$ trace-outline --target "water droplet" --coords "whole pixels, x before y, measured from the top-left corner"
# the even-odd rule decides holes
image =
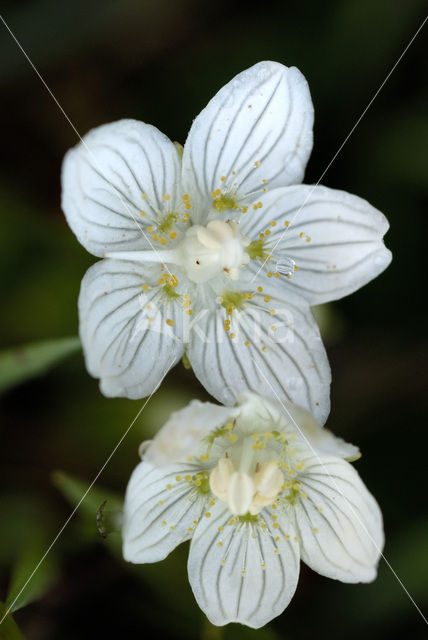
[[[296,262],[292,258],[288,257],[283,257],[276,265],[276,271],[285,276],[290,276],[294,275]]]

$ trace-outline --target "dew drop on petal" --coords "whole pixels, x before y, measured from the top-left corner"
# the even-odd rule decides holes
[[[285,257],[276,263],[276,271],[285,276],[290,276],[294,275],[296,263],[291,257]]]

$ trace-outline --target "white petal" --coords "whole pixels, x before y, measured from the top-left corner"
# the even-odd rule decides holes
[[[270,188],[298,183],[302,180],[306,163],[312,148],[313,109],[307,82],[301,73],[294,67],[288,68],[276,62],[260,62],[238,75],[219,91],[195,120],[190,130],[183,152],[183,180],[189,192],[199,192],[201,198],[210,199],[211,192],[218,188],[239,185],[238,194],[243,196],[255,190],[259,191],[267,184]]]
[[[354,460],[359,458],[361,454],[358,447],[336,436],[330,431],[318,423],[310,412],[294,404],[288,403],[286,406],[287,413],[282,412],[286,420],[291,423],[300,439],[305,445],[310,447],[317,455],[330,455],[349,460]]]
[[[296,506],[296,524],[301,544],[301,557],[313,569],[322,575],[346,582],[370,582],[376,577],[377,565],[384,544],[382,517],[378,505],[361,480],[358,474],[348,462],[332,457],[322,457],[321,460],[312,459],[299,479],[302,489],[307,495],[306,499],[301,498]]]
[[[101,379],[100,387],[105,396],[112,397],[142,398],[152,393],[170,368],[176,364],[183,354],[181,338],[182,313],[178,305],[162,303],[158,291],[157,280],[160,274],[160,266],[106,259],[97,263],[90,268],[82,281],[79,299],[80,334],[88,370],[91,375]],[[142,289],[143,284],[156,282],[153,288],[146,292]]]
[[[141,249],[148,247],[148,235],[144,230],[158,215],[157,211],[164,211],[163,195],[170,195],[168,206],[175,207],[178,202],[179,173],[181,164],[178,152],[172,142],[154,127],[134,120],[121,120],[92,130],[83,138],[83,142],[68,152],[64,159],[62,173],[62,207],[70,226],[83,246],[94,255],[102,256],[109,251]]]
[[[318,455],[332,455],[349,460],[354,460],[360,457],[360,450],[354,445],[346,442],[341,438],[336,437],[333,433],[318,423],[310,412],[295,404],[285,401],[279,402],[272,398],[263,397],[256,393],[245,391],[239,395],[238,402],[239,420],[240,430],[245,426],[250,434],[254,429],[255,420],[258,426],[257,431],[270,430],[273,423],[284,422],[290,428],[294,430],[301,444]]]
[[[291,294],[280,300],[277,295],[277,287],[265,285],[263,293],[254,292],[251,305],[242,313],[235,312],[229,333],[224,330],[225,309],[221,306],[194,319],[197,330],[191,331],[189,339],[188,356],[196,375],[209,392],[218,400],[229,405],[234,404],[238,393],[247,390],[253,390],[265,396],[276,397],[283,401],[291,401],[310,410],[322,424],[326,420],[329,410],[330,368],[317,326],[309,308],[304,301]],[[270,294],[269,304],[263,302],[266,292]],[[276,315],[270,315],[270,309],[276,310]]]
[[[288,282],[295,293],[304,296],[312,306],[340,298],[356,290],[380,274],[391,262],[391,253],[384,245],[382,239],[389,226],[385,216],[366,201],[348,193],[319,186],[302,185],[269,191],[262,199],[263,207],[255,211],[250,208],[241,218],[240,231],[254,240],[269,227],[270,233],[269,239],[272,247],[276,246],[275,255],[284,260],[291,257],[299,268]],[[270,226],[271,221],[277,222],[274,227]],[[288,222],[289,226],[285,227],[283,222]]]
[[[184,480],[185,475],[195,473],[188,465],[182,464],[170,465],[166,468],[160,469],[145,461],[137,465],[129,481],[126,493],[124,508],[124,522],[122,530],[123,544],[123,553],[125,560],[135,563],[155,562],[163,559],[179,544],[191,536],[194,526],[193,521],[200,518],[202,506],[192,495],[193,486]]]
[[[216,625],[222,625],[232,622],[238,622],[254,628],[259,628],[281,613],[291,600],[297,584],[299,572],[299,548],[294,539],[295,534],[290,522],[286,528],[271,529],[252,528],[247,525],[229,525],[231,514],[220,501],[210,510],[211,516],[203,518],[197,528],[191,543],[188,568],[190,582],[197,602],[212,623]]]
[[[204,437],[212,430],[230,421],[237,412],[235,409],[219,406],[212,403],[193,400],[190,404],[178,411],[172,413],[168,420],[159,431],[151,442],[146,451],[147,458],[158,465],[162,465],[185,460],[188,455],[192,455],[199,446]]]

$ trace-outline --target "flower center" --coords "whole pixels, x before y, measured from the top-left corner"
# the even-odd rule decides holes
[[[254,450],[250,438],[243,445],[238,469],[227,454],[220,459],[217,465],[210,473],[209,482],[212,493],[221,500],[227,503],[232,514],[239,516],[248,514],[256,515],[265,507],[273,503],[284,488],[284,477],[277,461],[271,460],[261,463],[254,460],[250,452]]]
[[[186,231],[185,236],[179,248],[181,265],[186,271],[187,277],[194,282],[199,283],[205,282],[224,272],[234,281],[239,277],[240,269],[248,264],[250,257],[245,249],[250,243],[248,239],[239,232],[237,224],[231,221],[225,222],[217,219],[211,221],[205,226],[195,225]]]

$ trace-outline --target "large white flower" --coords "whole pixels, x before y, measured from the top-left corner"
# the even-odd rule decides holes
[[[234,403],[237,392],[249,388],[268,394],[274,392],[309,409],[323,422],[328,414],[330,376],[328,362],[309,306],[348,295],[380,273],[391,259],[381,240],[388,227],[385,217],[364,200],[341,191],[300,185],[312,145],[313,109],[307,84],[300,71],[272,62],[262,62],[241,73],[219,91],[193,123],[183,150],[150,125],[127,119],[92,130],[77,147],[68,152],[64,161],[62,206],[70,226],[84,247],[94,255],[106,258],[91,267],[83,280],[79,301],[81,337],[89,373],[101,379],[101,389],[106,396],[142,397],[151,393],[168,368],[186,354],[198,378],[213,396],[229,405]]]
[[[180,542],[191,539],[188,567],[190,583],[199,605],[214,624],[221,625],[234,621],[258,628],[281,613],[292,599],[298,580],[300,559],[320,574],[346,582],[368,582],[373,580],[383,544],[382,518],[378,505],[348,461],[359,458],[358,448],[341,440],[319,425],[308,411],[288,403],[282,406],[249,392],[241,395],[238,405],[232,408],[194,401],[187,407],[173,414],[151,442],[143,446],[143,459],[133,472],[126,492],[123,533],[123,553],[126,560],[135,563],[162,561]]]

